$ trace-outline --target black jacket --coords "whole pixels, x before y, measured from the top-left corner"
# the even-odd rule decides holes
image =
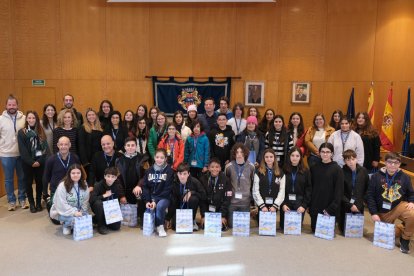
[[[364,148],[364,162],[363,166],[369,171],[367,172],[371,172],[372,168],[372,161],[376,161],[379,162],[380,158],[380,147],[381,145],[379,136],[378,135],[371,138],[370,138],[366,136],[361,136]]]
[[[297,173],[294,187],[293,191],[293,182],[291,173],[285,173],[286,180],[285,183],[285,199],[281,206],[286,205],[292,210],[296,210],[300,207],[307,208],[311,201],[312,187],[310,171],[305,169],[304,173]],[[296,194],[296,200],[289,200],[289,194]]]
[[[112,129],[112,125],[111,124],[107,126],[106,127],[103,134],[105,135],[109,135],[113,138],[115,146],[115,150],[118,151],[125,151],[124,148],[124,144],[125,140],[128,136],[128,131],[125,127],[121,126],[116,130]]]
[[[364,207],[364,202],[366,191],[368,187],[369,177],[367,172],[365,168],[357,164],[356,171],[356,182],[354,188],[352,186],[352,172],[350,168],[345,164],[343,168],[344,178],[344,191],[342,199],[341,207],[342,213],[347,213],[351,212],[350,209],[352,205],[356,205],[356,206],[361,213],[363,213]],[[349,203],[352,197],[356,201],[353,203]]]
[[[106,168],[115,166],[115,162],[117,158],[121,156],[122,154],[116,151],[114,153],[113,157],[108,159],[110,160],[109,161],[107,160],[103,151],[99,151],[94,154],[89,170],[88,176],[87,179],[88,185],[89,187],[93,187],[96,182],[98,182],[103,179],[104,175],[104,172]]]
[[[89,202],[92,207],[94,203],[98,201],[104,201],[114,199],[118,199],[120,196],[120,190],[121,188],[118,179],[109,187],[106,183],[104,178],[103,180],[102,180],[95,184],[93,191],[91,192]],[[112,196],[105,198],[102,196],[109,190],[111,190],[112,194]]]
[[[227,178],[223,172],[220,172],[215,186],[210,185],[210,180],[211,176],[210,173],[205,174],[201,176],[200,181],[205,192],[206,197],[200,201],[200,208],[201,216],[204,217],[205,212],[209,212],[209,204],[215,206],[217,212],[221,212],[223,218],[228,216],[228,211],[231,200],[233,194],[232,187],[230,180]]]
[[[94,130],[91,131],[91,133],[86,132],[84,126],[81,126],[78,131],[78,141],[79,155],[82,165],[85,166],[91,163],[93,157],[95,153],[100,151],[102,150],[101,143],[101,139],[103,135],[102,131]]]
[[[233,138],[235,134],[231,127],[232,126],[227,125],[225,130],[222,130],[218,127],[211,130],[209,135],[211,158],[215,157],[220,159],[221,163],[222,170],[224,170],[225,162],[230,159],[230,150],[234,144],[234,140]]]

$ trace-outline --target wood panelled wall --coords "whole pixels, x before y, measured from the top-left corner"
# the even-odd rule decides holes
[[[355,87],[356,111],[366,111],[370,82],[374,80],[377,127],[382,115],[387,91],[393,81],[394,93],[395,138],[398,150],[401,145],[402,135],[400,131],[408,87],[414,83],[414,53],[411,49],[414,44],[414,0],[279,0],[275,3],[246,4],[110,4],[103,0],[0,0],[0,84],[1,102],[11,91],[19,97],[21,110],[40,109],[47,99],[60,107],[62,95],[68,91],[75,96],[75,106],[82,112],[88,107],[97,108],[102,99],[110,99],[119,110],[134,109],[140,103],[153,104],[151,82],[145,75],[188,76],[241,76],[241,80],[234,80],[231,102],[244,101],[244,81],[266,81],[265,105],[288,117],[293,110],[303,113],[307,126],[316,112],[324,112],[328,118],[335,108],[346,110],[351,88]],[[307,105],[295,105],[290,103],[291,83],[295,80],[312,82],[311,104]],[[46,88],[31,88],[31,79],[46,79]]]

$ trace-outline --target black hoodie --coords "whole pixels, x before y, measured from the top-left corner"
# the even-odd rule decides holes
[[[233,138],[235,135],[230,125],[226,125],[225,130],[222,130],[218,127],[210,131],[209,136],[210,146],[211,158],[215,157],[219,159],[221,163],[222,170],[224,170],[225,162],[230,159],[230,153],[231,149],[234,144]]]

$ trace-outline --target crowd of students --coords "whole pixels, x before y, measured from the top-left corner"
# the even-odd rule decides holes
[[[366,112],[357,113],[355,120],[349,119],[338,110],[333,111],[329,125],[323,114],[317,112],[310,127],[305,128],[302,116],[299,112],[292,113],[287,121],[272,109],[267,109],[262,119],[257,108],[249,107],[246,111],[244,105],[237,102],[230,111],[228,98],[221,97],[217,111],[213,98],[204,99],[205,114],[198,114],[196,105],[189,105],[186,117],[182,111],[175,112],[171,120],[155,106],[148,109],[146,105],[139,105],[135,112],[128,110],[123,115],[107,100],[102,101],[97,112],[90,108],[85,111],[85,117],[74,108],[74,97],[69,94],[64,96],[62,110],[58,111],[53,104],[45,104],[41,118],[36,111],[27,111],[25,116],[18,109],[18,100],[10,94],[6,102],[6,109],[0,117],[0,155],[4,172],[9,211],[15,211],[17,203],[13,185],[13,174],[16,169],[19,185],[18,201],[21,207],[33,213],[42,211],[42,194],[54,223],[63,223],[63,234],[70,234],[74,217],[87,213],[90,205],[100,234],[107,234],[109,229],[120,230],[120,222],[106,226],[102,204],[107,199],[118,199],[121,204],[138,204],[138,213],[141,218],[146,208],[155,210],[155,225],[158,236],[166,236],[166,228],[175,228],[175,209],[188,208],[193,210],[194,231],[203,226],[205,212],[221,212],[223,228],[232,227],[233,211],[250,211],[252,205],[262,212],[280,212],[280,228],[284,227],[284,213],[294,211],[301,213],[303,218],[307,210],[311,218],[311,227],[314,232],[318,213],[336,217],[340,230],[344,231],[345,213],[363,213],[366,202],[374,221],[394,222],[397,218],[404,222],[397,227],[401,243],[401,251],[409,253],[409,242],[414,230],[414,191],[409,177],[399,169],[400,157],[394,153],[388,153],[385,158],[385,167],[379,170],[380,140]],[[33,179],[36,184],[36,198],[34,198],[32,188]],[[200,209],[201,221],[196,221],[197,210]],[[370,182],[367,174],[373,174]]]

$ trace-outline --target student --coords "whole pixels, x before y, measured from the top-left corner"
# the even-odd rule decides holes
[[[53,204],[50,211],[50,217],[63,223],[63,235],[70,235],[74,222],[74,217],[80,217],[88,213],[89,205],[89,191],[85,179],[85,173],[80,164],[72,164],[69,168],[63,181],[59,184],[53,199]]]
[[[158,124],[157,123],[157,117],[160,112],[161,112],[158,107],[154,106],[150,108],[149,113],[149,117],[148,126],[150,130],[154,125]]]
[[[165,214],[170,202],[170,196],[172,188],[172,182],[174,173],[170,166],[167,163],[167,152],[163,149],[156,149],[154,156],[155,164],[147,170],[144,177],[143,192],[142,196],[144,201],[146,202],[146,208],[153,210],[155,210],[155,222],[156,230],[160,237],[166,237],[167,235],[164,228]]]
[[[147,120],[143,117],[136,119],[136,126],[134,129],[134,135],[136,139],[137,143],[137,152],[141,154],[147,154],[148,150],[147,146],[149,135],[149,129],[147,125]]]
[[[253,188],[252,192],[254,200],[260,211],[265,212],[277,212],[282,204],[284,200],[285,196],[285,176],[282,170],[280,169],[276,160],[276,156],[275,152],[271,149],[267,149],[264,151],[264,155],[259,168],[254,176]]]
[[[129,110],[125,111],[122,123],[123,128],[127,130],[128,136],[133,136],[133,130],[135,123],[135,118],[134,114],[132,110]]]
[[[288,131],[292,137],[294,146],[298,146],[301,150],[303,155],[305,153],[304,140],[305,135],[306,133],[304,128],[304,124],[302,116],[299,112],[293,112],[290,116],[288,126]]]
[[[193,230],[197,232],[199,228],[195,220],[199,203],[206,198],[206,194],[204,189],[200,182],[194,177],[190,176],[190,166],[186,163],[183,162],[178,166],[176,176],[173,181],[171,199],[166,218],[167,221],[171,221],[172,227],[174,230],[176,223],[176,209],[193,209]]]
[[[156,117],[156,121],[150,130],[148,142],[148,151],[152,160],[154,159],[155,152],[158,147],[159,142],[166,132],[166,121],[167,119],[165,113],[161,112],[159,112]],[[151,112],[155,111],[151,108]]]
[[[340,129],[336,131],[329,137],[328,142],[334,146],[335,151],[333,157],[333,161],[337,162],[340,167],[344,166],[344,161],[342,157],[342,154],[345,150],[350,149],[354,150],[356,152],[359,165],[363,166],[364,162],[364,148],[363,143],[361,138],[355,131],[351,130],[350,123],[349,119],[345,116],[340,119]]]
[[[285,197],[282,206],[280,214],[280,225],[283,230],[284,226],[284,222],[285,212],[295,211],[302,214],[302,222],[303,222],[305,211],[308,207],[310,203],[311,199],[312,188],[310,172],[304,167],[302,153],[299,147],[294,147],[290,149],[288,154],[288,158],[284,168],[285,175],[286,179],[285,186]]]
[[[53,131],[54,129],[57,125],[57,116],[56,107],[52,104],[46,104],[43,108],[43,114],[42,116],[41,125],[46,136],[49,149],[48,153],[49,155],[53,154]]]
[[[95,184],[93,191],[90,193],[90,197],[89,202],[92,210],[95,215],[96,222],[98,226],[98,232],[103,235],[108,234],[108,228],[115,231],[119,230],[121,225],[121,221],[110,224],[106,224],[105,215],[104,213],[103,202],[108,200],[119,199],[120,191],[120,185],[117,179],[119,172],[116,167],[112,167],[105,169],[104,179]]]
[[[53,131],[53,153],[57,153],[58,151],[57,143],[60,138],[64,136],[69,138],[71,145],[70,149],[71,153],[77,154],[78,150],[78,132],[76,127],[78,123],[72,109],[64,109],[58,113],[57,126]]]
[[[257,168],[262,160],[263,152],[265,148],[265,140],[264,136],[258,129],[258,123],[257,118],[253,116],[249,116],[246,121],[247,121],[247,126],[245,130],[238,136],[236,136],[236,141],[244,144],[249,150],[249,161]]]
[[[190,172],[192,176],[198,178],[207,171],[208,163],[209,162],[210,146],[209,141],[203,130],[203,127],[198,120],[194,121],[191,137],[190,135],[185,144],[184,158],[184,162],[190,165]]]
[[[260,118],[260,114],[258,110],[255,106],[252,106],[248,108],[247,117],[252,116],[256,117],[256,118],[258,122]]]
[[[311,167],[312,192],[310,205],[309,206],[309,212],[311,219],[311,228],[313,233],[315,231],[318,214],[322,214],[336,217],[336,222],[340,211],[340,206],[343,195],[344,181],[343,171],[335,161],[332,161],[332,157],[334,153],[333,145],[329,143],[323,143],[318,150],[321,157],[321,162]]]
[[[249,152],[248,148],[244,145],[240,143],[236,143],[231,150],[231,157],[232,161],[226,165],[225,170],[225,175],[230,179],[232,187],[233,192],[229,209],[229,222],[228,220],[229,227],[232,227],[233,213],[234,211],[249,212],[250,210],[251,192],[255,169],[253,164],[248,161]]]
[[[368,187],[369,178],[366,169],[358,164],[357,163],[357,154],[352,150],[346,150],[343,154],[343,158],[346,164],[343,166],[344,182],[344,191],[341,204],[341,212],[340,217],[338,223],[340,230],[344,233],[346,213],[364,214],[364,202],[366,191]]]
[[[193,104],[187,107],[187,115],[186,126],[189,126],[187,127],[192,128],[194,121],[198,119],[198,115],[197,106],[194,104]]]
[[[101,124],[101,127],[104,131],[109,124],[110,126],[110,114],[112,113],[114,109],[112,103],[108,100],[103,100],[100,104],[98,115],[99,116],[99,120]]]
[[[109,135],[113,138],[116,152],[117,151],[122,151],[124,148],[124,142],[128,135],[127,129],[123,126],[121,115],[122,114],[118,111],[112,111],[110,115],[110,122],[106,127],[104,131],[104,135]]]
[[[414,190],[409,176],[400,169],[401,161],[401,157],[396,153],[390,152],[385,155],[385,166],[372,176],[370,180],[367,195],[367,205],[373,221],[380,221],[388,223],[395,223],[396,219],[402,220],[402,224],[396,226],[396,237],[400,236],[400,252],[407,254],[410,252],[409,244],[414,232]]]
[[[230,126],[227,125],[227,119],[226,114],[222,113],[217,116],[217,123],[218,127],[210,131],[209,137],[211,157],[217,157],[221,162],[221,167],[224,168],[225,164],[229,163],[230,159],[230,153],[231,149],[234,144],[233,136],[234,138],[234,133]]]
[[[228,120],[234,117],[233,113],[229,108],[230,102],[228,97],[224,96],[221,96],[219,100],[219,109],[216,110],[216,114],[218,115],[222,113],[226,115],[227,120]]]
[[[191,135],[192,132],[189,126],[187,126],[184,120],[184,116],[182,111],[180,110],[179,110],[175,112],[173,116],[173,123],[177,131],[180,135],[184,143],[185,143],[188,136]]]
[[[264,116],[260,122],[258,127],[260,131],[264,134],[266,134],[269,130],[272,125],[273,120],[275,116],[275,111],[272,109],[267,109]]]
[[[167,163],[172,167],[174,171],[177,171],[178,165],[182,163],[184,159],[184,145],[183,141],[179,135],[173,123],[167,123],[167,132],[164,136],[160,141],[157,148],[162,148],[166,150],[167,154]]]
[[[271,148],[276,154],[279,167],[283,167],[285,159],[286,154],[293,146],[293,139],[290,133],[287,132],[284,122],[284,119],[282,115],[276,115],[271,126],[269,131],[265,134],[265,142],[266,148]]]
[[[146,119],[144,120],[148,120],[148,108],[145,104],[141,104],[137,107],[135,115],[135,119],[137,120],[141,118]]]
[[[101,149],[100,141],[103,135],[103,133],[99,119],[95,111],[89,108],[86,112],[86,120],[84,124],[80,127],[78,132],[79,152],[80,159],[83,166],[86,171],[89,171],[89,167],[93,157],[95,153],[100,151]]]
[[[339,130],[341,127],[340,122],[341,120],[344,116],[343,112],[340,110],[334,110],[331,116],[331,117],[329,125],[333,128],[335,129],[335,131]]]
[[[246,119],[242,118],[244,117],[244,107],[242,103],[236,103],[233,108],[233,111],[234,117],[229,119],[227,123],[227,125],[230,125],[236,136],[236,137],[242,133],[246,127]]]
[[[26,114],[26,119],[25,128],[19,130],[17,135],[20,155],[22,160],[22,167],[25,177],[24,179],[26,184],[26,191],[31,213],[34,213],[43,209],[41,205],[42,187],[42,178],[47,154],[49,149],[47,143],[46,136],[41,126],[39,117],[36,111],[28,111]],[[33,180],[35,180],[36,186],[36,205],[33,196],[33,187],[32,189]]]

